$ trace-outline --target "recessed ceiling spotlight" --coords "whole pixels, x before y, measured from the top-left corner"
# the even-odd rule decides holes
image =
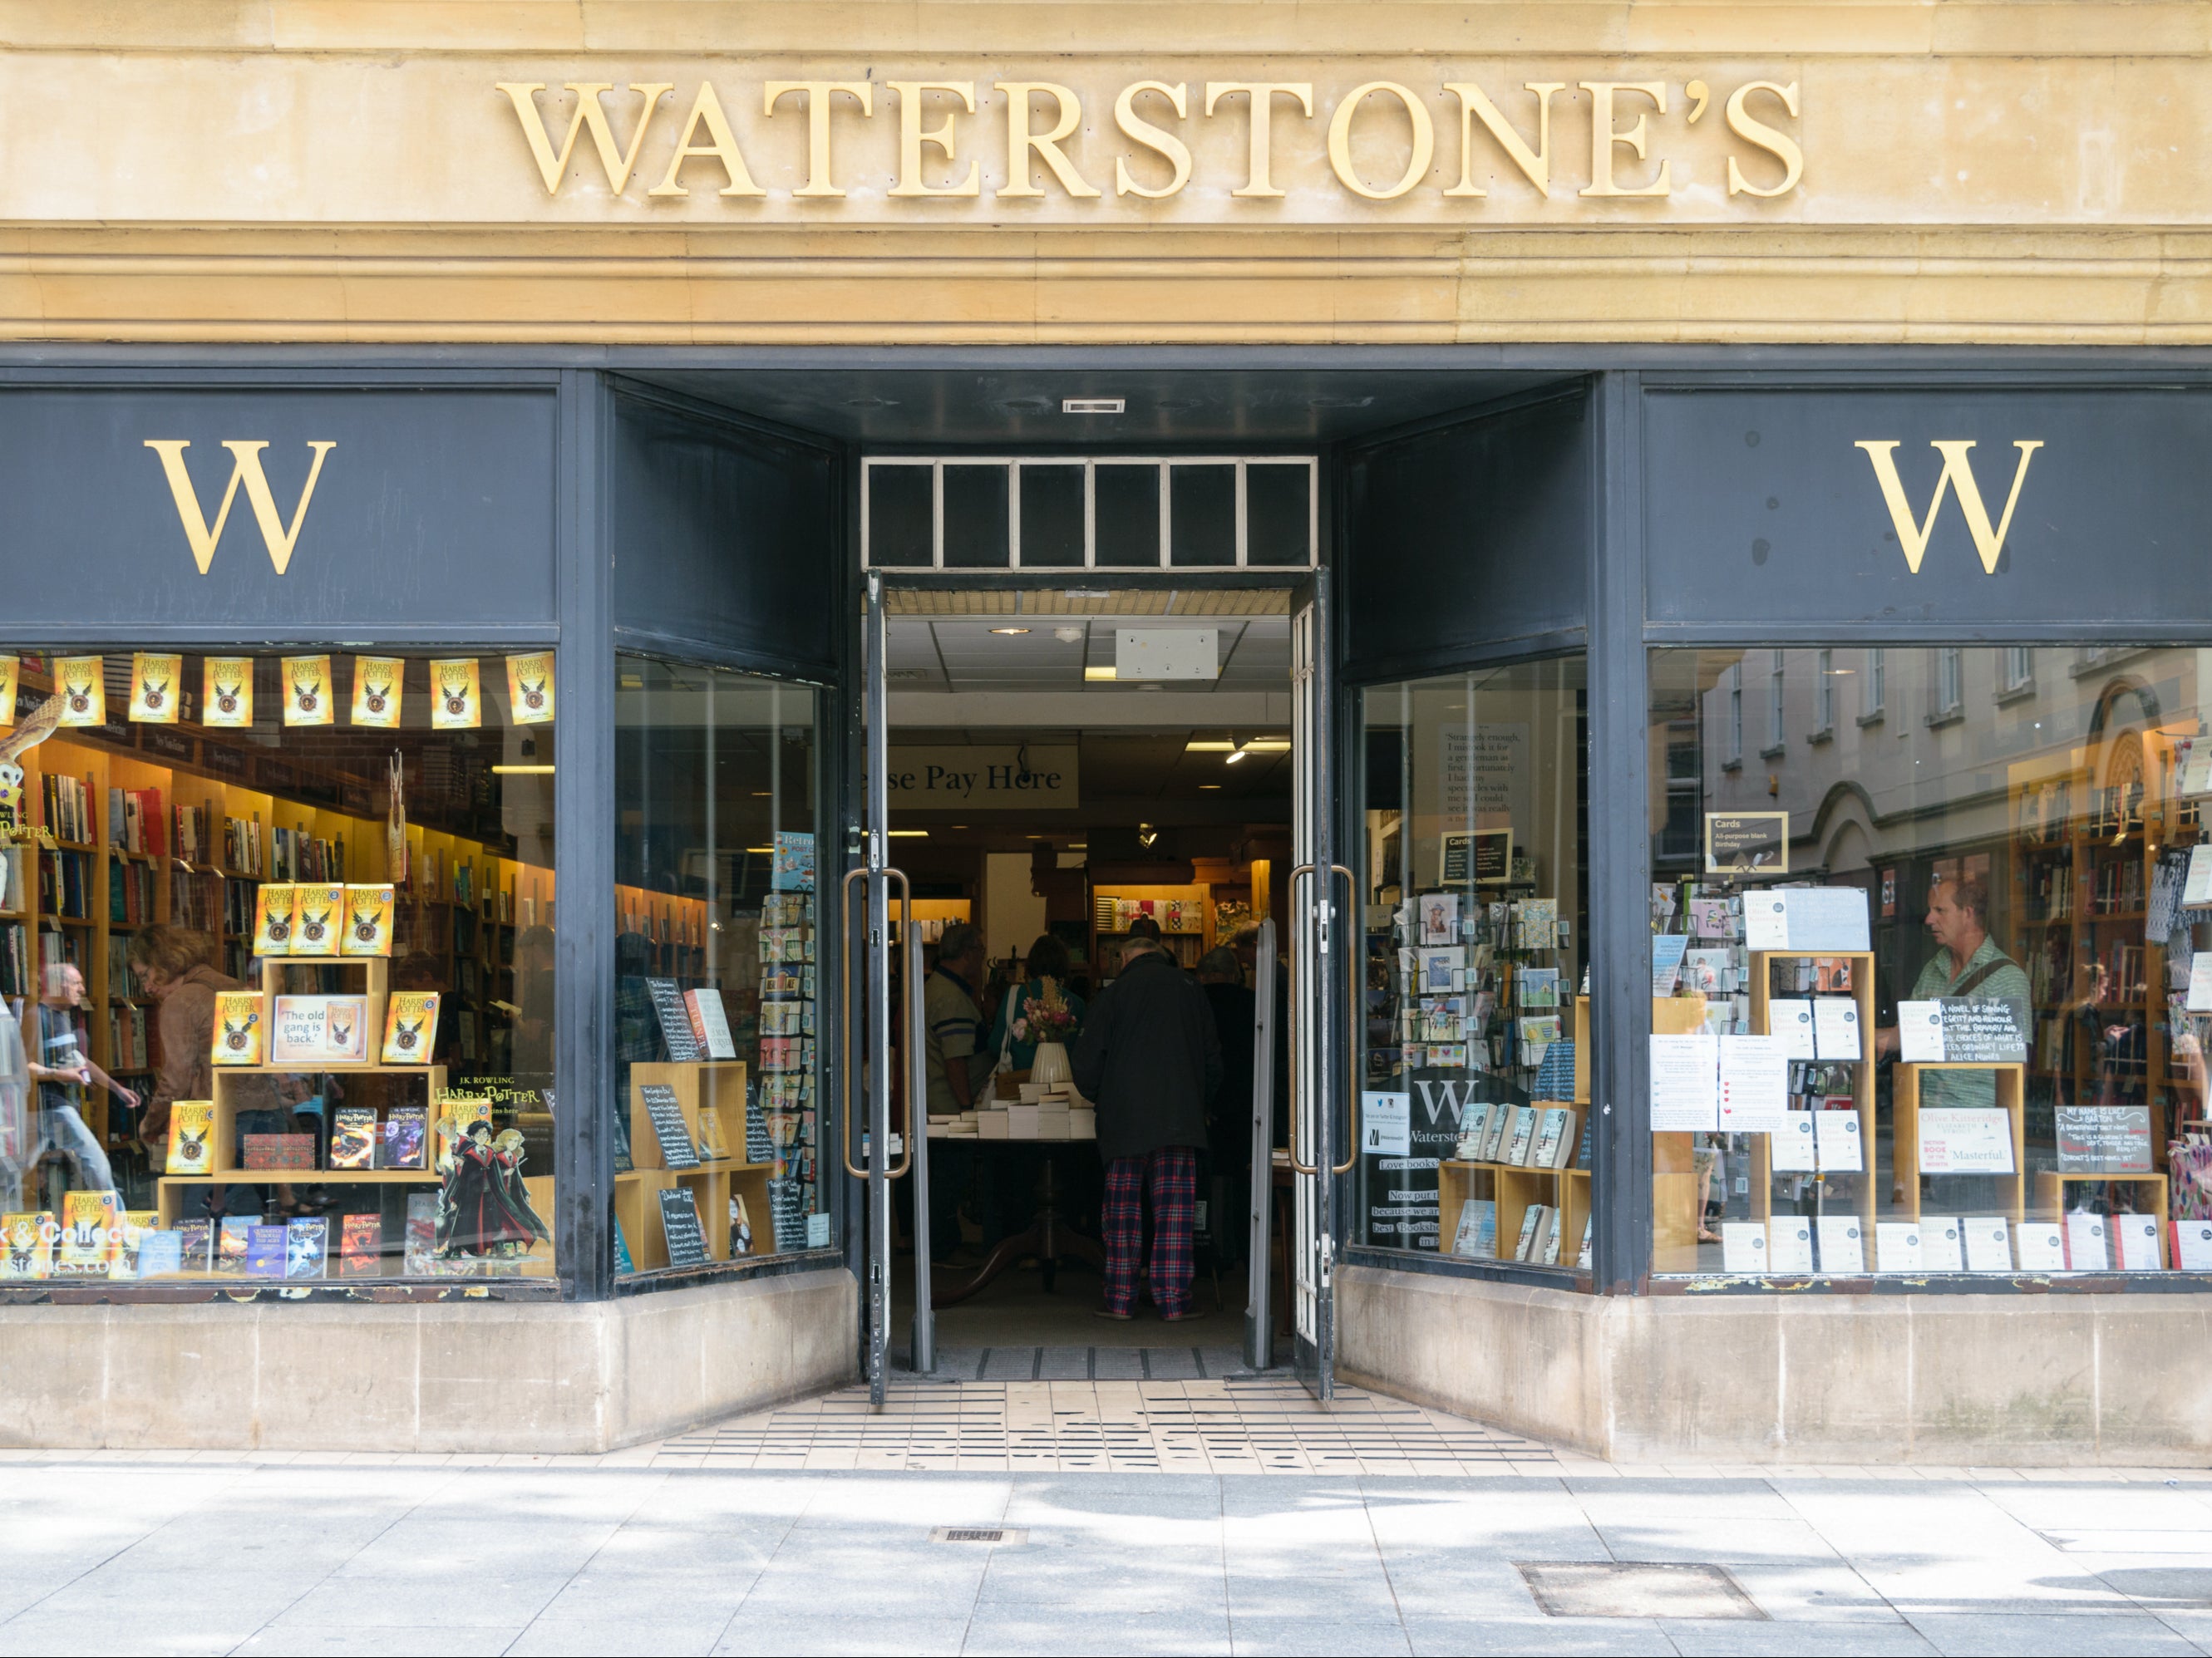
[[[989,630],[992,634],[1000,635],[1024,635],[1031,632],[1030,629],[1024,627],[996,627]]]
[[[1061,412],[1067,415],[1119,415],[1125,412],[1126,399],[1120,398],[1065,398],[1061,403]]]
[[[1223,786],[1217,783],[1205,783],[1199,785],[1200,790],[1219,790]]]
[[[1242,762],[1246,756],[1248,750],[1241,749],[1224,756],[1224,764],[1234,765]]]
[[[1218,740],[1193,738],[1186,743],[1186,752],[1216,752],[1229,753],[1237,751],[1237,745],[1234,741],[1226,739]]]
[[[1054,637],[1059,641],[1064,643],[1074,643],[1081,641],[1085,637],[1085,629],[1073,626],[1061,626],[1054,629]]]

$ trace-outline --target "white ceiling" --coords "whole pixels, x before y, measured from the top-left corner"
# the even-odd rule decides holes
[[[1131,683],[1085,681],[1085,668],[1114,663],[1116,629],[1133,625],[1122,617],[895,617],[889,619],[886,660],[890,689],[903,696],[915,693],[1080,694],[1094,699],[1098,719],[1119,725],[1133,714],[1149,725],[1164,722],[1127,704],[1131,697],[1170,695],[1181,702],[1193,696],[1244,697],[1287,692],[1290,675],[1289,618],[1282,616],[1181,618],[1148,617],[1137,623],[1149,630],[1181,631],[1210,628],[1218,630],[1219,677],[1212,682],[1176,681],[1148,693]],[[993,628],[1027,627],[1026,634],[997,634]],[[1077,635],[1070,641],[1056,636],[1062,630]]]

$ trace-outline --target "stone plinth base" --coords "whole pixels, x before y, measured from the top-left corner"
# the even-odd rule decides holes
[[[852,1379],[856,1371],[857,1281],[841,1267],[590,1303],[497,1303],[27,1306],[0,1308],[0,1351],[6,1353],[6,1385],[0,1388],[0,1445],[20,1448],[235,1448],[573,1454],[599,1453]]]
[[[1607,1298],[1440,1275],[1346,1266],[1336,1274],[1340,1374],[1346,1380],[1620,1461],[1822,1462],[2003,1466],[2203,1464],[2212,1455],[2212,1297],[2140,1293],[1975,1296],[1675,1296]]]

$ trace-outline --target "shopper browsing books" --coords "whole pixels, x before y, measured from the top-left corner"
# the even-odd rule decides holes
[[[2008,1002],[2019,1010],[2019,1027],[2024,1030],[2031,990],[2026,972],[1990,937],[1987,922],[1989,901],[1986,885],[1978,878],[1940,877],[1931,888],[1924,924],[1938,947],[1922,969],[1909,1000],[1956,999]],[[1990,1070],[1934,1072],[1922,1080],[1920,1097],[1922,1107],[1995,1107],[1996,1078]],[[1878,1059],[1894,1057],[1900,1050],[1899,1030],[1893,1025],[1877,1029],[1874,1051]]]
[[[1103,1317],[1124,1321],[1133,1316],[1146,1200],[1151,1201],[1153,1220],[1150,1292],[1164,1321],[1177,1321],[1196,1316],[1190,1300],[1196,1179],[1200,1149],[1206,1145],[1208,1099],[1220,1081],[1222,1060],[1212,1011],[1200,985],[1178,968],[1156,938],[1133,933],[1122,950],[1121,974],[1098,998],[1073,1058],[1077,1090],[1096,1102],[1099,1153],[1107,1170],[1103,1224],[1107,1259]]]
[[[1081,1026],[1086,1005],[1066,987],[1071,958],[1064,943],[1048,933],[1036,938],[1025,957],[1026,980],[1010,987],[999,999],[988,1048],[1002,1068],[1026,1071],[1032,1067],[1039,1042],[1072,1042]],[[1045,1017],[1038,1018],[1039,1009],[1045,1009]]]
[[[76,1165],[72,1190],[114,1190],[112,1169],[98,1140],[82,1120],[83,1090],[95,1083],[128,1108],[137,1105],[138,1095],[114,1081],[83,1053],[76,1013],[86,998],[82,973],[72,963],[47,964],[41,975],[41,997],[33,1011],[36,1058],[27,1066],[40,1092],[39,1141],[32,1161],[51,1154]]]
[[[936,968],[926,981],[923,998],[927,1079],[926,1111],[929,1117],[951,1117],[973,1108],[976,1093],[990,1076],[994,1058],[980,1042],[981,1011],[974,995],[987,963],[981,932],[968,923],[953,923],[942,934]],[[930,1187],[932,1248],[936,1259],[947,1260],[960,1241],[957,1214],[971,1171],[963,1153],[941,1141],[931,1150],[934,1164]]]

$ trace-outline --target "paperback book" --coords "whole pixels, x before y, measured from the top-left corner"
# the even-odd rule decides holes
[[[179,1101],[172,1104],[165,1170],[169,1175],[199,1175],[210,1173],[212,1168],[210,1140],[215,1114],[212,1102]]]
[[[323,1278],[325,1274],[329,1220],[326,1216],[295,1216],[287,1224],[283,1276],[289,1279]]]
[[[380,1134],[377,1111],[373,1108],[342,1107],[336,1109],[328,1153],[328,1166],[333,1169],[374,1169]]]
[[[251,1066],[260,1065],[262,1055],[262,997],[257,992],[216,993],[215,1002],[211,1062],[216,1066]]]
[[[345,1277],[374,1276],[380,1269],[382,1248],[382,1219],[379,1213],[354,1213],[342,1217],[340,1237],[340,1275]]]
[[[299,888],[292,884],[268,883],[258,887],[256,909],[258,919],[253,949],[256,957],[283,956],[290,953],[296,920]]]
[[[348,957],[380,957],[391,955],[395,888],[388,884],[351,884],[344,888],[346,920],[339,953]]]
[[[331,957],[339,954],[340,933],[344,926],[346,889],[341,885],[305,884],[296,887],[295,917],[289,954],[296,957]]]
[[[394,992],[389,995],[379,1061],[386,1065],[422,1065],[429,1063],[435,1047],[441,996],[439,992]]]

